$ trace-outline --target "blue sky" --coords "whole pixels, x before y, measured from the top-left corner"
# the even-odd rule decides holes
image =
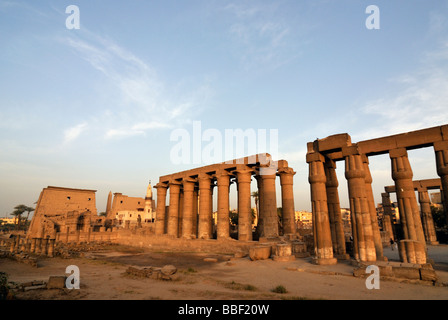
[[[346,131],[356,141],[440,125],[448,123],[448,1],[343,1],[256,1],[193,0],[181,1],[0,1],[0,216],[10,213],[17,204],[33,205],[43,187],[50,185],[97,190],[97,208],[104,211],[108,191],[121,192],[130,196],[144,196],[148,180],[157,181],[159,176],[191,168],[198,165],[175,164],[170,160],[171,131],[181,128],[191,131],[193,121],[200,121],[203,129],[276,129],[279,134],[278,152],[295,170],[295,190],[296,210],[310,210],[307,164],[305,162],[306,142]],[[433,150],[427,149],[409,152],[416,179],[437,177]],[[392,184],[389,159],[383,156],[370,159],[375,197],[379,203],[383,185]],[[372,4],[380,8],[380,30],[368,30],[365,25],[367,6]],[[77,5],[80,11],[80,29],[66,29],[68,15],[65,11],[68,5]],[[342,163],[338,168],[342,206],[348,206]]]

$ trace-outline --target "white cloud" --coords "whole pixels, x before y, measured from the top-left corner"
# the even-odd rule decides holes
[[[70,128],[69,128],[64,131],[64,144],[71,142],[78,138],[81,134],[83,132],[84,132],[87,127],[87,123],[82,123]]]
[[[266,4],[257,3],[250,5],[232,3],[224,7],[224,11],[229,13],[233,16],[232,23],[229,28],[229,34],[235,45],[235,55],[239,57],[246,69],[251,69],[261,67],[274,69],[296,58],[299,51],[295,45],[290,45],[298,42],[297,39],[292,39],[292,27],[287,24],[284,20],[280,20],[276,15],[278,5],[274,3]]]
[[[153,68],[142,59],[113,41],[93,34],[84,28],[79,36],[70,36],[60,40],[66,45],[74,49],[76,54],[87,62],[96,70],[104,75],[106,81],[102,85],[105,90],[110,91],[110,95],[106,97],[104,108],[96,106],[96,110],[101,109],[101,118],[96,120],[105,138],[128,137],[143,135],[149,130],[165,129],[182,123],[195,116],[204,105],[210,93],[210,89],[207,84],[201,83],[191,89],[191,81],[187,89],[178,84],[165,84],[158,76]]]

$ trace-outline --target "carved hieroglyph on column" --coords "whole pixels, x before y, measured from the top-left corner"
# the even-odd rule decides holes
[[[365,171],[363,161],[356,145],[342,148],[342,154],[345,159],[345,174],[348,184],[348,190],[350,202],[350,209],[352,220],[352,229],[355,251],[355,258],[364,261],[377,261],[376,253],[369,206],[366,191]]]
[[[306,155],[306,160],[309,165],[309,180],[311,191],[311,197],[313,220],[313,230],[315,254],[314,263],[319,264],[336,264],[337,260],[333,255],[333,250],[327,202],[326,185],[326,178],[324,168],[324,157],[320,154],[316,152],[311,152]]]
[[[430,205],[430,199],[429,195],[428,190],[423,188],[418,189],[419,200],[421,211],[421,215],[425,237],[427,243],[433,245],[438,245],[439,243],[437,240],[435,228]]]
[[[377,212],[373,194],[372,183],[373,181],[370,170],[368,157],[366,155],[362,155],[363,162],[365,174],[366,194],[369,206],[369,210],[371,219],[371,223],[375,247],[377,260],[384,260],[383,253],[383,249],[382,242],[377,216]]]
[[[252,235],[251,194],[250,190],[251,180],[251,175],[252,171],[247,169],[243,169],[237,170],[235,172],[237,176],[238,200],[238,234],[239,240],[248,241],[252,241]]]
[[[392,177],[395,182],[396,192],[404,238],[399,244],[400,256],[403,262],[422,264],[426,263],[426,245],[418,206],[415,194],[413,180],[412,182],[413,174],[405,148],[397,148],[389,151],[392,165]]]
[[[174,237],[178,238],[179,224],[179,220],[180,186],[181,186],[180,182],[175,181],[169,183],[169,190],[170,194],[169,203],[168,217],[167,222],[168,222],[167,229],[167,234]]]
[[[161,235],[165,233],[165,224],[166,198],[168,185],[159,183],[154,187],[157,189],[157,210],[156,215],[155,230],[155,234],[157,235]]]
[[[326,188],[328,209],[330,221],[330,225],[333,247],[334,252],[337,256],[338,259],[349,259],[349,256],[346,252],[345,236],[344,234],[342,218],[340,204],[338,190],[339,185],[336,173],[336,163],[328,158],[324,165],[326,176]]]
[[[440,141],[434,143],[434,148],[436,155],[436,159],[437,173],[441,180],[442,187],[441,191],[444,209],[445,214],[447,221],[448,225],[448,141]]]
[[[230,180],[230,176],[228,172],[219,172],[217,175],[218,197],[217,227],[217,239],[228,239],[230,230],[229,219],[229,194]]]
[[[211,195],[210,191],[211,185],[211,177],[205,174],[201,174],[198,179],[199,179],[199,209],[198,232],[198,238],[203,239],[209,239],[213,236],[210,234],[211,226],[211,216],[212,214],[210,210]]]
[[[383,193],[381,194],[382,198],[383,214],[383,218],[382,222],[383,230],[387,232],[388,236],[388,240],[389,239],[395,240],[394,231],[392,221],[392,206],[389,193]]]
[[[296,173],[293,169],[288,167],[289,168],[282,168],[277,171],[280,177],[281,192],[282,198],[282,214],[283,234],[296,234],[295,215],[294,199],[293,186],[293,178]]]

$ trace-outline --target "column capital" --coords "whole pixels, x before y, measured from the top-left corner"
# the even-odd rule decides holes
[[[422,189],[418,189],[419,204],[420,203],[430,203],[430,199],[428,191],[426,188],[420,188]]]
[[[221,172],[217,173],[216,177],[217,179],[217,186],[229,186],[230,184],[230,178],[231,174],[226,171],[225,172]]]
[[[164,183],[159,183],[161,182],[157,183],[154,187],[155,188],[168,188],[168,184]]]
[[[321,153],[317,152],[308,152],[306,155],[306,161],[307,163],[316,162],[325,162],[325,158],[324,157]]]
[[[448,150],[448,140],[443,140],[445,141],[438,141],[434,142],[433,147],[434,147],[434,151],[439,151]]]
[[[354,144],[350,146],[346,146],[342,147],[342,156],[345,157],[353,155],[361,155],[361,153],[359,151],[358,145],[356,144]]]
[[[389,150],[389,155],[391,159],[402,157],[407,157],[408,155],[406,148],[395,148],[397,149],[393,149]]]
[[[278,175],[294,175],[297,173],[292,169],[294,168],[288,167],[285,167],[278,169]]]
[[[184,191],[189,191],[193,192],[195,186],[196,180],[191,178],[187,178],[182,180],[182,183]]]
[[[238,182],[239,183],[245,183],[243,182],[249,183],[251,182],[251,178],[253,170],[249,169],[250,168],[244,169],[246,168],[242,168],[234,171],[232,171],[236,174]]]

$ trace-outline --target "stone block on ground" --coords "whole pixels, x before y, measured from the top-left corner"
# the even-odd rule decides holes
[[[249,250],[249,256],[252,261],[258,260],[262,260],[269,259],[271,255],[271,247],[269,246],[254,246],[256,247],[251,247]]]
[[[177,272],[177,268],[175,266],[171,265],[164,265],[166,266],[162,267],[161,272],[163,275],[169,276],[175,274]]]
[[[438,280],[438,276],[437,275],[433,269],[426,269],[422,268],[418,271],[420,271],[420,276],[421,280],[428,281],[432,281],[434,282]]]
[[[65,276],[50,276],[48,281],[47,284],[47,289],[61,289],[65,288],[65,284],[66,278]]]

